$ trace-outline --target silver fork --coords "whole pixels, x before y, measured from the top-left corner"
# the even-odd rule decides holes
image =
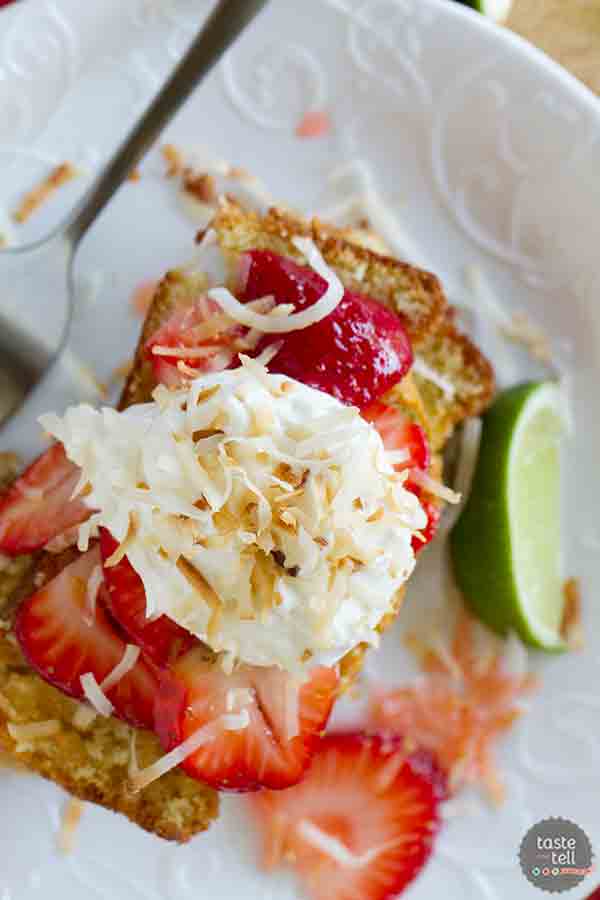
[[[0,252],[0,427],[19,408],[26,397],[48,371],[59,355],[67,340],[75,299],[73,268],[77,248],[89,228],[127,177],[198,83],[213,67],[234,40],[266,4],[268,0],[221,0],[161,90],[102,171],[73,213],[46,238],[23,247],[7,248]],[[45,284],[44,297],[38,297],[40,284]]]

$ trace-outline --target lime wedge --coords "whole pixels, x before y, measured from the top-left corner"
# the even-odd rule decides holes
[[[498,22],[502,22],[508,17],[512,4],[512,0],[458,0],[465,5],[469,6]]]
[[[566,649],[560,633],[564,607],[560,521],[560,448],[565,429],[562,397],[558,385],[548,382],[532,382],[519,385],[502,393],[484,417],[480,453],[469,499],[451,535],[451,552],[457,581],[475,615],[502,635],[514,630],[527,644],[548,650]]]

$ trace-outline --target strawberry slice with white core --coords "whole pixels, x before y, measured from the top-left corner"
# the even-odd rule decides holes
[[[151,337],[146,344],[146,355],[151,362],[156,382],[171,387],[180,385],[182,380],[181,366],[187,371],[192,370],[199,375],[205,373],[226,369],[234,359],[233,342],[243,334],[244,329],[232,322],[214,301],[202,296],[189,307],[175,311],[168,319]]]
[[[103,595],[108,610],[130,639],[143,650],[145,654],[161,667],[166,666],[198,644],[198,639],[164,614],[150,621],[146,616],[146,597],[143,582],[125,555],[117,564],[110,566],[104,565],[104,578],[106,589]],[[119,547],[118,543],[106,529],[100,528],[100,543],[103,565]]]
[[[399,409],[377,402],[362,411],[362,416],[375,427],[382,439],[385,449],[389,451],[405,450],[407,454],[407,459],[394,467],[398,470],[417,468],[426,472],[430,465],[431,460],[428,442],[423,429],[419,424],[412,421]]]
[[[264,834],[264,864],[268,868],[291,861],[312,900],[392,900],[419,874],[430,854],[434,838],[440,824],[439,806],[444,797],[443,779],[429,755],[419,752],[407,755],[402,738],[333,733],[322,740],[306,777],[301,783],[283,792],[262,792],[251,800]]]
[[[409,476],[405,484],[406,488],[414,493],[419,499],[428,517],[427,526],[421,533],[424,540],[414,536],[412,543],[413,549],[416,554],[427,545],[435,535],[441,514],[440,504],[423,497],[423,489],[410,478],[410,469],[417,469],[425,472],[429,469],[431,462],[430,448],[423,428],[417,423],[412,421],[400,410],[377,401],[362,412],[363,417],[375,427],[381,436],[385,449],[391,452],[406,451],[406,459],[393,466],[399,471],[409,469]]]
[[[214,722],[219,729],[218,737],[201,747],[183,762],[182,767],[188,774],[220,790],[251,791],[262,788],[281,789],[297,783],[303,776],[329,717],[338,681],[335,670],[323,667],[316,668],[305,682],[298,686],[290,675],[275,667],[240,666],[227,675],[208,650],[196,649],[180,659],[171,669],[176,681],[185,688],[184,700],[177,694],[171,696],[169,681],[157,700],[155,714],[156,730],[165,748],[170,751],[204,726]],[[232,714],[247,716],[247,726],[230,731],[227,717]]]
[[[81,677],[91,673],[99,687],[122,661],[128,645],[106,614],[99,598],[94,607],[90,604],[87,586],[92,574],[101,565],[100,548],[96,546],[62,570],[58,575],[20,605],[17,615],[15,631],[24,656],[32,667],[42,678],[68,695],[81,700],[85,698]],[[153,714],[155,696],[158,689],[157,670],[140,656],[132,668],[111,688],[107,687],[106,696],[114,708],[114,714],[134,726],[152,728],[154,723]]]
[[[413,360],[410,342],[399,317],[381,304],[366,296],[347,291],[333,312],[309,327],[281,334],[267,335],[256,347],[257,354],[275,341],[282,344],[269,365],[269,371],[286,375],[335,397],[345,404],[364,408],[375,401],[401,380],[412,365]],[[291,304],[297,313],[319,302],[327,287],[326,281],[311,268],[299,265],[291,259],[267,251],[251,250],[242,257],[241,268],[243,275],[240,296],[241,301],[252,301],[271,294],[278,304]]]
[[[80,469],[67,458],[62,444],[58,443],[53,445],[28,467],[0,500],[0,551],[11,556],[34,552],[42,548],[50,541],[88,518],[92,512],[81,496],[70,499],[80,477]]]

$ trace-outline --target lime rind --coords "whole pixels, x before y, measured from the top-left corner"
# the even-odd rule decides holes
[[[514,630],[527,644],[548,650],[559,651],[565,649],[559,628],[562,615],[562,582],[558,560],[551,556],[548,571],[543,568],[539,590],[536,578],[544,564],[544,547],[536,546],[535,538],[515,549],[515,541],[523,538],[532,523],[533,509],[541,504],[527,504],[528,477],[534,490],[544,489],[544,476],[554,481],[548,486],[555,494],[555,502],[547,501],[542,514],[557,520],[552,522],[556,555],[560,552],[560,528],[558,520],[559,461],[555,459],[555,470],[545,474],[522,465],[522,452],[528,449],[526,439],[539,420],[543,426],[546,415],[554,430],[562,434],[566,425],[563,396],[559,386],[549,382],[528,382],[502,393],[485,416],[479,457],[469,499],[450,537],[451,552],[457,581],[473,611],[485,624],[504,635]],[[543,542],[548,537],[547,553],[552,553],[551,538],[543,523],[536,523]],[[531,561],[523,558],[528,549],[531,553]],[[535,433],[532,445],[535,451]]]

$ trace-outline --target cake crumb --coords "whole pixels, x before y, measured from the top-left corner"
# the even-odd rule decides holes
[[[137,182],[141,180],[141,173],[139,167],[135,166],[130,172],[128,176],[128,180],[132,182]]]
[[[36,186],[26,193],[17,209],[13,212],[13,219],[20,224],[24,224],[59,188],[76,177],[78,172],[71,162],[64,162],[57,166]]]

